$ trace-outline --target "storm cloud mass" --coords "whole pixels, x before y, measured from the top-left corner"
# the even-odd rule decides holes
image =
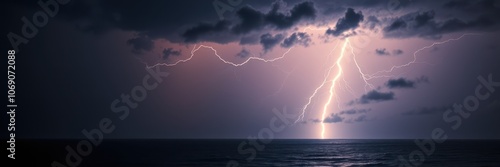
[[[383,31],[384,37],[389,38],[407,38],[411,37],[434,38],[439,38],[448,33],[463,31],[471,32],[482,31],[491,31],[498,27],[500,19],[496,16],[500,15],[498,2],[487,0],[464,1],[460,0],[443,2],[426,1],[412,2],[403,1],[397,6],[388,6],[387,2],[379,0],[369,1],[357,1],[335,2],[336,9],[329,1],[317,0],[298,2],[287,2],[277,1],[272,3],[268,9],[264,7],[270,2],[247,2],[233,9],[229,16],[220,21],[210,2],[193,0],[164,2],[156,2],[148,1],[139,3],[112,0],[85,2],[77,1],[62,12],[65,20],[72,22],[82,31],[100,34],[115,30],[133,31],[141,34],[140,38],[130,40],[137,42],[141,41],[142,45],[134,44],[134,52],[146,51],[150,49],[148,40],[164,39],[176,43],[214,42],[224,44],[237,41],[246,41],[248,34],[260,36],[271,31],[275,31],[275,33],[294,34],[293,28],[305,25],[317,25],[314,21],[335,25],[325,31],[326,35],[339,36],[345,32],[344,36],[355,35],[356,31],[348,32],[366,24],[372,29],[379,26]],[[467,17],[457,17],[439,18],[445,13],[475,12]],[[425,11],[409,8],[434,2],[433,8]],[[373,15],[368,10],[378,10],[388,12],[392,15]],[[282,47],[290,47],[293,40],[293,34],[290,40],[284,43]],[[189,10],[176,10],[178,9],[191,9]]]
[[[499,87],[494,85],[500,81],[499,67],[500,57],[500,0],[400,0],[396,1],[378,0],[278,0],[264,1],[188,0],[165,1],[95,0],[73,0],[59,7],[59,11],[43,26],[34,25],[37,29],[36,36],[26,37],[24,16],[33,23],[33,14],[43,10],[37,2],[22,0],[2,2],[7,9],[2,11],[5,18],[3,46],[12,47],[18,44],[20,65],[19,90],[26,108],[18,117],[37,126],[19,123],[20,136],[56,138],[81,138],[81,128],[95,128],[89,122],[122,114],[129,108],[130,116],[108,138],[246,138],[276,118],[285,123],[298,121],[296,113],[304,112],[304,118],[280,133],[275,133],[275,138],[317,138],[321,129],[320,124],[325,124],[327,138],[426,138],[436,126],[454,124],[443,119],[443,113],[460,105],[464,108],[478,99],[478,108],[465,120],[457,110],[448,116],[462,118],[463,128],[449,133],[450,138],[500,138],[498,130],[500,114]],[[140,103],[113,103],[117,100],[142,97]],[[30,41],[13,43],[11,33]],[[170,73],[167,78],[157,78],[154,70]],[[214,2],[226,5],[222,14],[214,6]],[[276,114],[275,108],[281,110],[284,106],[289,110]],[[488,95],[476,97],[476,93]],[[162,83],[154,84],[159,79]]]

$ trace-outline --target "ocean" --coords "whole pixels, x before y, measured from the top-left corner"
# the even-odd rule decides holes
[[[89,154],[76,159],[70,156],[70,160],[74,162],[78,161],[77,166],[88,167],[155,167],[178,166],[182,167],[219,166],[248,166],[252,167],[277,166],[288,167],[311,166],[338,166],[342,167],[361,166],[399,166],[403,161],[407,161],[407,165],[434,166],[500,166],[500,140],[448,140],[440,144],[435,143],[433,148],[429,143],[424,147],[429,155],[415,144],[414,140],[346,140],[278,139],[270,141],[266,144],[260,142],[256,144],[246,139],[172,139],[166,140],[162,139],[134,140],[104,140],[100,144],[89,149],[81,146],[80,153]],[[77,145],[80,140],[45,140],[21,140],[16,143],[16,162],[26,165],[49,166],[55,161],[64,166],[72,166],[65,162],[69,154],[66,146],[73,148],[78,154]],[[410,161],[410,155],[413,155],[413,161]]]

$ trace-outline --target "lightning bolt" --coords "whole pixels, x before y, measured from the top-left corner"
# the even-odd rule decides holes
[[[334,92],[334,89],[337,81],[340,77],[341,76],[343,71],[342,67],[340,63],[342,60],[343,59],[346,47],[349,42],[348,38],[346,38],[344,44],[342,48],[340,57],[337,60],[335,64],[337,65],[338,69],[338,71],[336,75],[331,82],[332,82],[331,86],[329,90],[329,95],[328,99],[323,108],[321,123],[322,130],[321,131],[321,138],[324,139],[325,131],[325,125],[324,121],[326,116],[327,110],[329,106],[331,103]]]
[[[345,38],[340,55],[337,59],[327,70],[321,83],[313,92],[309,97],[306,104],[304,106],[301,113],[295,122],[303,121],[306,112],[311,104],[313,99],[317,96],[318,92],[330,82],[331,82],[328,92],[328,97],[322,108],[321,119],[321,138],[325,139],[326,126],[324,121],[327,116],[327,112],[332,102],[334,95],[339,102],[339,97],[335,92],[335,88],[339,79],[342,77],[346,86],[346,90],[353,94],[352,88],[350,87],[348,83],[342,75],[343,71],[341,63],[345,56],[346,49],[349,47],[354,63],[361,78],[365,84],[364,88],[366,93],[369,89],[373,89],[376,87],[368,81],[375,78],[390,77],[394,77],[394,75],[388,75],[385,73],[390,73],[397,69],[410,66],[415,63],[425,63],[423,62],[417,62],[418,53],[424,50],[453,41],[457,41],[467,36],[474,35],[481,35],[468,33],[462,35],[457,38],[453,38],[443,41],[433,43],[427,46],[425,46],[417,50],[413,54],[413,59],[407,63],[393,66],[387,70],[378,71],[372,74],[367,74],[362,71],[361,67],[356,58],[356,55],[352,46],[348,38]],[[147,65],[146,62],[142,61],[148,68],[153,68],[157,66],[169,66],[167,67],[175,66],[179,64],[187,62],[194,58],[196,52],[203,48],[212,50],[217,58],[223,63],[237,67],[244,65],[253,60],[268,63],[283,59],[294,47],[290,48],[279,57],[268,59],[257,57],[253,55],[241,63],[236,63],[226,60],[221,56],[220,56],[215,48],[205,45],[195,45],[191,51],[191,55],[186,59],[179,60],[173,63],[158,63],[151,66]],[[286,81],[293,71],[291,72],[286,72],[280,69],[283,72],[287,74],[285,79],[280,86],[280,88],[273,95],[277,94],[283,87]],[[329,80],[332,70],[337,66],[337,73],[333,78]],[[329,56],[336,50],[338,43],[337,43],[334,48],[330,51]],[[310,30],[324,30],[322,29],[315,29],[308,27],[303,31]],[[338,103],[338,107],[340,108],[340,103]]]
[[[452,38],[444,41],[436,42],[432,43],[431,45],[425,46],[417,50],[413,53],[413,60],[405,64],[392,66],[390,69],[386,70],[382,70],[374,73],[370,75],[366,75],[368,80],[374,78],[385,77],[384,75],[380,75],[380,74],[387,73],[391,73],[393,70],[409,66],[412,64],[417,63],[417,54],[422,51],[433,47],[437,45],[440,45],[445,44],[452,41],[457,41],[465,37],[466,36],[476,35],[480,35],[482,34],[469,33],[465,33],[467,34],[462,34],[462,35],[456,38]]]
[[[185,63],[189,61],[194,57],[196,52],[202,48],[204,48],[212,50],[217,58],[224,63],[227,64],[237,67],[241,66],[251,61],[251,60],[255,60],[265,62],[273,62],[282,59],[291,51],[293,47],[289,48],[282,56],[271,59],[266,59],[254,56],[250,57],[243,62],[241,63],[234,63],[230,61],[225,60],[223,57],[218,54],[217,50],[210,46],[203,45],[199,45],[197,48],[196,45],[192,49],[190,57],[186,59],[179,60],[173,63],[158,63],[151,66],[146,66],[149,68],[153,68],[157,66],[169,66],[167,67],[175,66],[181,63]]]
[[[418,53],[426,49],[432,48],[437,45],[441,45],[453,41],[458,41],[466,36],[475,35],[481,35],[479,34],[464,34],[456,38],[452,38],[444,41],[436,42],[432,43],[431,45],[425,46],[417,50],[413,54],[413,60],[407,63],[401,65],[397,65],[393,66],[388,70],[379,71],[373,74],[369,75],[362,72],[361,67],[357,61],[356,56],[354,49],[346,37],[344,44],[342,48],[340,57],[337,59],[336,64],[330,67],[330,71],[335,65],[338,66],[338,70],[337,74],[331,81],[332,83],[329,90],[329,96],[326,102],[323,107],[321,118],[321,138],[324,139],[325,137],[326,126],[324,121],[327,115],[328,108],[332,102],[333,96],[337,97],[338,102],[338,95],[334,93],[337,80],[341,77],[343,70],[340,62],[343,59],[347,45],[350,48],[353,59],[357,69],[361,77],[365,84],[365,93],[367,90],[367,88],[374,89],[374,87],[369,81],[370,79],[384,77],[395,77],[392,75],[380,75],[383,73],[389,73],[396,69],[407,67],[415,63],[420,63],[416,61]],[[319,89],[324,86],[325,82],[323,82],[315,91],[309,99],[310,101],[314,97]],[[303,113],[310,102],[309,101],[304,108]],[[301,115],[300,119],[303,119],[303,115]],[[350,86],[347,86],[348,91],[349,90]]]
[[[352,46],[352,45],[349,44],[349,45],[351,52],[352,56],[353,54],[353,59],[356,66],[358,70],[358,71],[361,75],[361,77],[365,83],[365,92],[369,91],[367,90],[367,86],[371,88],[372,89],[374,89],[374,86],[367,81],[370,79],[368,75],[363,73],[360,66],[359,65],[357,61],[356,56],[354,52],[354,50]]]
[[[328,77],[330,74],[335,65],[334,65],[330,67],[329,67],[326,74],[325,73],[325,77],[320,85],[315,89],[313,93],[308,99],[308,101],[302,109],[302,111],[300,115],[299,115],[297,119],[294,123],[296,123],[302,121],[305,116],[305,113],[307,109],[311,103],[313,98],[315,97],[318,92],[328,81]],[[331,55],[334,50],[336,50],[336,49],[338,45],[334,45],[336,46],[330,51],[329,55]]]

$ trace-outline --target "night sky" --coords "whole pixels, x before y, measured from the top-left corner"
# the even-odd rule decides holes
[[[2,52],[17,47],[17,98],[19,107],[16,117],[16,135],[20,138],[85,138],[81,131],[98,128],[100,120],[108,117],[116,128],[104,138],[246,138],[267,127],[276,115],[273,111],[286,109],[288,113],[286,129],[274,134],[276,138],[320,138],[324,126],[324,138],[359,139],[398,139],[429,138],[434,128],[442,128],[450,138],[500,139],[500,25],[500,1],[486,0],[402,0],[382,1],[374,0],[346,1],[316,0],[205,1],[197,0],[167,1],[74,0],[64,4],[59,4],[54,16],[49,16],[46,25],[39,27],[33,37],[23,36],[23,16],[31,23],[35,13],[44,9],[34,1],[2,0]],[[123,97],[137,91],[144,83],[145,76],[148,84],[158,84],[139,95],[145,97],[132,106],[123,102]],[[25,38],[27,43],[11,44],[9,32]],[[158,79],[150,75],[151,71],[166,73]]]

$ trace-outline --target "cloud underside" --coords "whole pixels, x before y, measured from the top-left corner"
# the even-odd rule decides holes
[[[213,7],[212,1],[200,1],[190,0],[170,2],[164,1],[149,1],[143,2],[110,0],[108,1],[76,1],[65,10],[60,12],[62,19],[75,25],[80,30],[100,35],[115,30],[135,33],[137,36],[125,41],[131,48],[132,52],[139,54],[153,50],[155,46],[154,41],[160,39],[179,44],[206,42],[225,44],[238,41],[240,45],[262,45],[263,51],[272,49],[277,46],[288,48],[298,45],[307,47],[312,44],[311,35],[304,32],[298,32],[298,27],[303,26],[334,25],[321,34],[336,37],[344,37],[356,34],[361,27],[382,33],[384,38],[405,38],[416,37],[437,39],[445,34],[457,32],[498,31],[500,20],[500,1],[482,0],[469,1],[463,0],[443,1],[405,1],[388,8],[386,1],[342,1],[334,2],[327,0],[313,0],[287,4],[281,1],[272,2],[266,1],[259,1],[245,2],[238,6],[233,6],[225,14],[224,20],[220,20]],[[267,33],[281,38],[279,42],[262,41],[260,37]],[[398,55],[403,54],[403,50],[393,49],[381,51],[379,55]],[[407,7],[414,5],[417,9]],[[392,12],[390,16],[385,13]],[[377,14],[379,10],[383,14]]]
[[[307,1],[295,5],[288,11],[283,13],[279,11],[283,8],[279,3],[274,3],[271,10],[266,13],[260,11],[249,6],[245,6],[236,11],[237,19],[229,21],[227,20],[222,20],[214,24],[202,23],[185,31],[182,35],[185,39],[185,42],[196,42],[203,41],[222,42],[208,38],[211,36],[236,36],[248,34],[256,31],[267,30],[265,31],[276,30],[278,31],[283,30],[287,30],[298,24],[304,20],[310,20],[316,18],[316,9],[313,2]]]
[[[489,7],[485,7],[483,13],[468,19],[457,18],[437,19],[435,10],[431,10],[423,12],[412,12],[396,18],[383,27],[383,34],[385,38],[402,38],[417,37],[437,39],[441,38],[445,34],[462,31],[488,31],[495,30],[498,26],[500,22],[500,19],[497,14],[500,14],[500,10],[492,6],[493,8]]]
[[[366,104],[375,102],[379,102],[393,100],[395,99],[395,95],[394,92],[382,92],[377,90],[373,90],[361,96],[359,100],[357,100],[357,103],[362,104]]]
[[[360,12],[356,13],[353,8],[348,8],[346,13],[345,13],[344,17],[340,18],[337,22],[334,29],[330,29],[330,28],[326,31],[326,35],[327,34],[335,36],[339,36],[341,35],[345,32],[349,30],[353,30],[360,26],[360,22],[364,20],[364,17],[362,13]]]

